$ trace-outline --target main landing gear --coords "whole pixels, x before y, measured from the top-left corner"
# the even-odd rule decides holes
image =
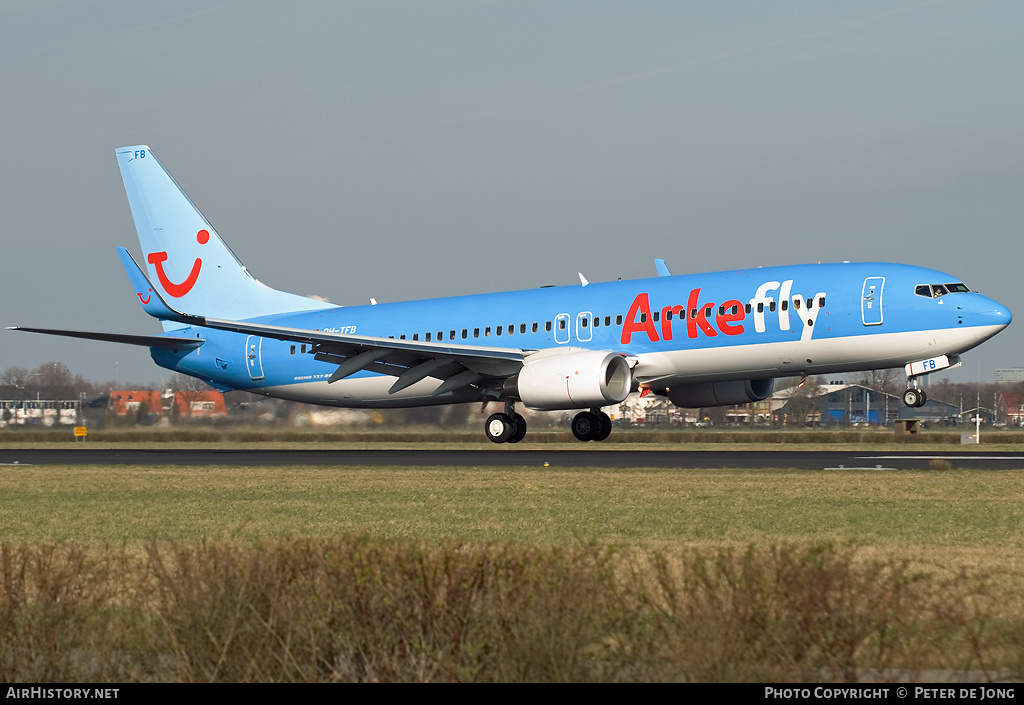
[[[608,437],[612,429],[612,423],[610,417],[599,409],[595,408],[588,411],[581,412],[573,418],[571,426],[573,434],[579,441],[602,441]]]
[[[514,411],[514,401],[508,400],[505,404],[505,412],[493,414],[488,418],[485,424],[485,432],[489,440],[495,443],[517,443],[525,437],[527,430],[527,424],[525,418]]]
[[[495,443],[517,443],[525,437],[527,430],[526,418],[514,411],[514,401],[506,400],[504,412],[492,414],[485,423],[485,433],[488,439]],[[571,426],[573,434],[579,441],[602,441],[608,437],[612,429],[612,423],[610,417],[599,409],[595,408],[578,414],[573,418]]]

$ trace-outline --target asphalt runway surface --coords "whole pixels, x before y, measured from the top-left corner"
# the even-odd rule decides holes
[[[434,467],[439,469],[469,467],[533,467],[621,469],[641,468],[674,469],[720,469],[793,468],[806,470],[845,469],[891,470],[896,469],[928,469],[933,458],[947,459],[953,468],[985,470],[1024,470],[1024,452],[981,452],[977,450],[899,452],[786,450],[748,451],[714,450],[710,451],[617,449],[613,447],[563,450],[511,449],[505,448],[489,449],[439,450],[238,450],[122,449],[69,448],[65,449],[0,449],[0,465],[74,465],[219,466],[253,467],[262,466],[385,467]]]

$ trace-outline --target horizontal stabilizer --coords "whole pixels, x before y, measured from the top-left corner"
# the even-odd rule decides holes
[[[7,330],[15,330],[38,333],[135,345],[154,348],[182,349],[186,350],[198,347],[206,341],[202,338],[188,338],[152,335],[140,335],[68,330],[21,327],[8,327]]]

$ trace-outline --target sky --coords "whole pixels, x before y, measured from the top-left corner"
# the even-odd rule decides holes
[[[349,305],[578,283],[577,271],[593,282],[654,276],[653,258],[664,258],[675,274],[820,261],[864,260],[914,263],[948,272],[1024,316],[1021,264],[1024,237],[1024,3],[1005,1],[720,2],[486,1],[252,1],[5,0],[0,6],[0,244],[0,324],[139,333],[161,330],[137,303],[113,248],[126,245],[140,260],[139,246],[114,155],[118,146],[147,144],[257,279],[273,287]],[[59,361],[89,379],[156,384],[173,376],[151,362],[147,349],[0,330],[0,369]],[[992,380],[995,368],[1024,366],[1020,321],[966,356],[951,381]]]

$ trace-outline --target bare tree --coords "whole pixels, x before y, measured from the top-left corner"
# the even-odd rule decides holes
[[[871,370],[863,372],[856,381],[856,382],[874,390],[889,394],[899,394],[902,390],[904,375],[902,368],[888,368],[884,369]]]
[[[212,389],[209,385],[200,379],[181,373],[176,373],[171,382],[171,389],[175,394],[175,398],[171,402],[170,417],[175,420],[181,420],[189,416],[194,402],[201,400],[203,393]],[[186,410],[185,416],[183,418],[177,402],[180,398]]]
[[[17,366],[10,366],[0,376],[0,385],[12,388],[11,394],[23,399],[27,394],[27,390],[30,385],[31,377],[32,373],[26,368]]]

